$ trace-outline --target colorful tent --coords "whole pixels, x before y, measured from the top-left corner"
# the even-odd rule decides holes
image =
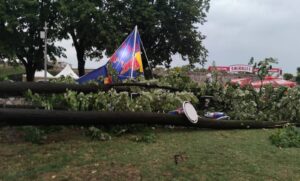
[[[230,83],[231,82],[233,84],[238,84],[242,87],[243,87],[250,84],[252,80],[252,79],[248,77],[246,78],[241,78],[231,79]]]
[[[246,85],[252,85],[253,88],[257,89],[261,87],[262,86],[268,85],[272,85],[274,87],[278,87],[282,86],[289,87],[295,87],[297,84],[294,82],[285,80],[277,77],[268,76],[266,77],[261,82],[260,80],[254,81],[253,82],[251,78],[244,78],[232,79],[231,82],[233,84],[238,84],[242,87]]]
[[[132,31],[129,35],[121,45],[114,53],[110,58],[108,62],[112,67],[118,74],[118,79],[122,80],[130,78],[135,78],[140,75],[144,73],[142,62],[140,44],[141,46],[141,40],[136,26],[133,32]],[[97,77],[104,76],[108,76],[107,74],[107,70],[106,65],[105,65],[79,78],[77,82],[82,83],[89,81],[90,80],[95,80],[99,78]]]
[[[95,80],[96,81],[101,77],[107,77],[108,73],[107,75],[107,70],[106,65],[104,65],[100,67],[85,75],[81,77],[76,81],[80,84],[81,84],[85,83],[89,81]]]
[[[109,61],[109,63],[111,63],[113,68],[117,71],[121,80],[128,78],[134,78],[138,76],[139,74],[143,74],[143,69],[140,46],[141,42],[140,36],[138,32],[137,27],[135,27],[135,29],[127,38],[121,45],[117,51],[113,54]]]
[[[272,85],[274,87],[281,87],[279,86],[291,87],[291,88],[296,86],[297,84],[294,82],[285,80],[280,78],[275,77],[271,77],[269,76],[267,77],[263,80],[262,81],[258,80],[258,81],[251,82],[251,84],[253,87],[254,88],[260,88],[262,86],[268,85]]]

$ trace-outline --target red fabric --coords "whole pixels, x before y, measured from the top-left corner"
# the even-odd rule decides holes
[[[252,80],[251,78],[237,78],[235,79],[231,79],[231,83],[234,84],[238,84],[242,87],[250,84]]]
[[[289,87],[291,88],[296,86],[297,85],[296,82],[289,81],[281,79],[281,78],[269,76],[266,76],[264,80],[260,81],[261,80],[256,81],[252,81],[251,78],[244,78],[232,79],[231,82],[233,84],[238,84],[242,87],[246,85],[250,84],[254,87],[252,88],[260,88],[262,84],[262,86],[263,86],[271,84],[274,87],[278,87],[282,86]]]
[[[291,88],[296,86],[296,83],[291,81],[284,80],[279,78],[273,77],[266,77],[262,82],[260,81],[255,81],[250,84],[255,88],[258,88],[262,86],[260,85],[266,85],[270,84],[274,87],[278,87],[282,86],[289,87]]]

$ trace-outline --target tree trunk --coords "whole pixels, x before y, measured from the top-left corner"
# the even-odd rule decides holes
[[[85,75],[85,65],[84,54],[84,50],[80,48],[76,48],[77,50],[76,49],[77,53],[78,67],[79,78],[80,77],[82,76]]]
[[[85,76],[85,62],[84,55],[85,49],[82,43],[82,41],[79,41],[79,38],[77,38],[75,29],[74,29],[70,31],[70,34],[73,40],[73,43],[76,51],[78,64],[78,69],[79,77],[83,76],[84,74]]]
[[[26,80],[29,82],[33,82],[34,81],[35,69],[33,67],[29,66],[25,66],[26,72]]]
[[[179,90],[171,87],[163,86],[159,86],[154,84],[136,83],[121,83],[105,85],[87,85],[69,84],[59,83],[39,82],[1,82],[0,85],[0,97],[4,96],[21,96],[29,90],[30,90],[34,93],[47,94],[55,94],[64,93],[68,90],[77,91],[75,92],[91,93],[95,93],[101,91],[107,91],[113,88],[118,91],[125,91],[129,92],[130,91],[130,87],[142,87],[148,89],[156,89],[156,88],[169,90],[170,91],[179,91]]]
[[[272,128],[276,128],[283,127],[287,122],[271,122],[251,121],[223,120],[215,120],[203,118],[199,118],[199,121],[195,124],[190,123],[188,119],[183,115],[178,115],[162,114],[146,112],[112,112],[90,111],[82,112],[84,111],[71,111],[55,110],[51,111],[32,109],[6,109],[0,108],[0,126],[7,126],[30,125],[105,125],[128,124],[136,124],[173,125],[193,127],[203,128],[222,129],[251,129]],[[295,124],[298,126],[300,124]]]
[[[145,55],[143,53],[142,56],[142,62],[144,70],[144,75],[146,80],[152,79],[153,77],[152,70],[150,66],[148,61],[147,60]]]

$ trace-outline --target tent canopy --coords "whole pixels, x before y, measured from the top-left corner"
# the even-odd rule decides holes
[[[242,87],[248,85],[252,85],[253,88],[260,88],[262,86],[268,85],[272,85],[274,87],[278,87],[282,86],[289,87],[295,87],[297,84],[294,82],[285,80],[281,78],[269,76],[266,76],[265,79],[264,78],[261,82],[260,80],[254,81],[250,78],[245,78],[233,79],[232,78],[231,83],[235,84],[239,84]]]
[[[244,85],[249,85],[251,83],[252,79],[249,77],[245,78],[241,78],[231,79],[231,83],[234,84],[238,84],[242,87],[246,86]]]
[[[45,74],[45,71],[43,70],[39,70],[41,71],[36,71],[35,74],[35,76],[33,77],[38,78],[43,78]],[[47,73],[47,78],[54,78],[54,76],[48,72]]]
[[[142,65],[141,49],[140,45],[142,44],[141,39],[136,26],[134,30],[129,35],[121,45],[114,53],[105,64],[101,66],[97,69],[81,77],[76,81],[80,83],[80,84],[86,82],[90,80],[96,80],[101,76],[108,78],[108,74],[106,65],[107,65],[108,61],[111,66],[118,74],[118,80],[122,80],[130,78],[135,78],[140,75],[144,75],[143,63]]]
[[[86,83],[86,82],[94,80],[97,81],[99,77],[107,77],[107,70],[106,65],[102,65],[102,66],[83,76],[78,79],[77,82],[80,84]]]
[[[77,74],[74,72],[69,64],[67,64],[65,68],[58,74],[54,77],[57,78],[58,78],[62,76],[66,77],[69,76],[73,78],[73,79],[77,79],[79,78]]]
[[[269,76],[264,79],[265,80],[259,81],[261,80],[257,81],[251,82],[251,84],[254,88],[258,88],[262,86],[268,85],[272,85],[274,87],[278,87],[282,86],[289,87],[291,88],[296,86],[297,85],[296,82],[289,81],[279,78],[273,77],[269,77]]]

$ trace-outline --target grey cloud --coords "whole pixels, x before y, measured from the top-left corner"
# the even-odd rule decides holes
[[[253,56],[257,59],[260,59],[271,56],[277,58],[280,62],[278,66],[283,68],[285,72],[296,73],[296,66],[300,66],[299,58],[300,36],[298,35],[300,28],[300,11],[298,10],[300,6],[300,1],[294,0],[288,0],[284,1],[280,0],[211,0],[211,8],[207,18],[208,22],[203,27],[199,27],[200,29],[208,38],[203,42],[209,51],[209,65],[214,60],[220,65],[228,65],[238,63],[247,63],[251,56]]]

